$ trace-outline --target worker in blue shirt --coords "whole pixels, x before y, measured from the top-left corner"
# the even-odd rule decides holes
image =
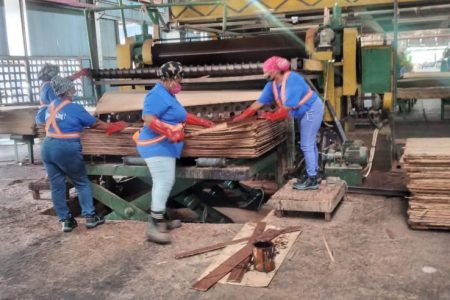
[[[45,114],[46,108],[51,102],[57,98],[53,89],[50,83],[51,79],[59,74],[60,70],[59,66],[48,63],[45,63],[43,67],[39,70],[38,74],[38,78],[41,82],[39,94],[40,107],[36,116],[36,122],[45,118]],[[88,69],[82,69],[68,78],[72,80],[75,80],[82,76],[88,76],[89,74]]]
[[[41,82],[40,90],[39,93],[40,107],[36,116],[36,124],[40,120],[45,119],[46,108],[53,100],[57,98],[52,87],[51,86],[50,82],[53,77],[59,74],[59,66],[47,63],[38,71],[38,78]]]
[[[318,161],[318,150],[316,141],[316,137],[322,122],[324,111],[324,106],[320,98],[309,86],[301,75],[295,72],[290,71],[290,64],[288,60],[281,57],[273,56],[265,61],[263,65],[264,76],[270,80],[265,86],[258,100],[249,107],[241,114],[232,119],[235,123],[255,114],[258,109],[275,101],[279,108],[274,112],[266,112],[261,115],[262,118],[273,121],[284,119],[290,116],[297,120],[300,127],[300,145],[304,155],[306,167],[306,175],[294,185],[295,190],[319,189],[319,181],[317,174],[319,168]]]
[[[92,193],[89,180],[86,172],[81,149],[80,134],[85,127],[104,129],[108,135],[122,130],[126,127],[126,123],[120,122],[108,124],[95,118],[80,105],[72,102],[75,91],[74,85],[71,79],[54,76],[50,83],[56,97],[46,108],[44,118],[37,118],[37,124],[45,124],[46,136],[41,147],[41,156],[50,181],[52,198],[54,209],[64,232],[69,232],[78,225],[75,218],[71,215],[66,203],[66,176],[70,178],[77,191],[79,204],[82,210],[82,214],[86,219],[86,228],[93,228],[105,222],[103,217],[95,215]]]
[[[149,222],[147,233],[148,240],[156,243],[165,244],[170,243],[170,236],[167,231],[181,226],[181,222],[177,220],[169,220],[166,213],[166,204],[175,180],[176,159],[180,158],[184,143],[184,123],[205,127],[210,127],[215,124],[211,121],[200,118],[187,112],[180,102],[176,99],[176,94],[181,91],[181,82],[183,78],[183,68],[179,62],[170,61],[162,65],[159,70],[161,82],[155,85],[145,96],[142,115],[144,122],[144,127],[133,136],[140,156],[144,159],[149,169],[152,179],[151,215]]]

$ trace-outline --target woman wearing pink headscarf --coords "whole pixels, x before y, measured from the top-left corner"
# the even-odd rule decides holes
[[[318,189],[319,185],[317,174],[319,168],[318,161],[318,150],[316,141],[316,137],[322,122],[324,110],[324,106],[319,96],[313,91],[300,74],[290,70],[290,64],[288,60],[277,56],[273,56],[265,61],[263,67],[264,75],[269,81],[265,86],[258,100],[256,101],[242,113],[234,118],[232,122],[239,122],[255,114],[258,109],[275,101],[279,108],[274,112],[264,112],[261,116],[265,119],[273,121],[284,119],[290,116],[297,120],[300,130],[301,149],[304,155],[306,167],[306,173],[303,179],[294,184],[294,188],[299,190],[314,189]]]

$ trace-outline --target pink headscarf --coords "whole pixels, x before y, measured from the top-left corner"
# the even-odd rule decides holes
[[[288,60],[284,58],[277,56],[272,56],[264,62],[263,67],[263,71],[266,72],[271,71],[280,72],[284,72],[289,70],[290,68],[290,64]]]

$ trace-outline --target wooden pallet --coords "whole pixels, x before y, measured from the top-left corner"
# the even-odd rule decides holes
[[[318,190],[311,190],[301,191],[293,189],[293,184],[298,180],[294,179],[289,182],[271,197],[267,204],[278,212],[288,211],[303,212],[315,212],[324,213],[325,221],[330,221],[333,212],[337,206],[344,198],[346,194],[346,185],[344,181],[336,177],[330,177],[325,180],[323,179]]]

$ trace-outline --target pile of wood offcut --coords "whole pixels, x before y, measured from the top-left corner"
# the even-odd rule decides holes
[[[450,138],[413,138],[407,140],[403,159],[405,168],[409,179],[407,187],[411,191],[412,195],[409,201],[409,207],[408,212],[409,218],[408,222],[412,228],[421,229],[450,229]]]
[[[214,127],[207,129],[201,127],[188,125],[185,130],[185,144],[182,157],[217,157],[240,158],[255,158],[269,151],[281,143],[285,138],[286,123],[283,121],[273,122],[265,120],[253,119],[240,123],[223,123],[219,124]],[[83,154],[90,155],[138,156],[135,143],[132,139],[132,135],[140,128],[137,127],[130,127],[121,132],[108,137],[103,131],[92,129],[85,129],[82,134],[81,138],[83,150]],[[40,136],[46,135],[40,129]]]

